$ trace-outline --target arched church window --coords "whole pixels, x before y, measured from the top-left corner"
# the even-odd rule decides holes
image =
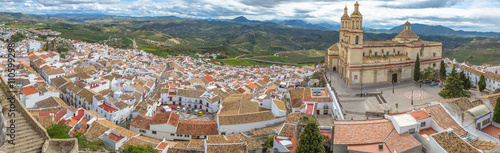
[[[356,36],[355,39],[355,44],[358,44],[359,42],[359,36]]]
[[[376,53],[375,51],[374,56],[377,56],[377,52]]]
[[[369,54],[370,57],[372,55],[372,51],[370,49]]]
[[[398,51],[397,53],[399,56],[400,52],[400,51]]]
[[[393,49],[393,53],[395,56],[396,52],[395,49]]]
[[[420,56],[422,57],[423,56],[423,52],[424,48],[421,48],[420,51]]]
[[[363,52],[363,58],[365,56],[365,52]]]
[[[382,56],[384,54],[384,50],[382,48],[381,53],[382,51]]]
[[[387,57],[389,54],[389,52],[386,52]]]

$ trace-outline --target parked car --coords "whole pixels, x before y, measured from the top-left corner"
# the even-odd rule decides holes
[[[477,88],[477,85],[473,84],[470,86],[473,88]]]
[[[201,111],[198,109],[194,110],[194,114],[193,112],[194,115],[199,115],[197,114]]]
[[[199,111],[198,116],[202,116],[203,115],[203,111]]]
[[[433,82],[429,84],[432,86],[440,85],[439,84],[439,82]]]
[[[178,105],[176,108],[177,111],[180,111],[181,109],[180,105],[179,107]]]
[[[189,114],[190,112],[191,114],[193,110],[194,109],[190,107],[190,108],[187,109],[187,113]]]
[[[424,80],[423,83],[425,84],[429,84],[433,81],[429,80]]]
[[[183,112],[186,112],[187,108],[186,110],[186,107],[184,107],[180,110]]]

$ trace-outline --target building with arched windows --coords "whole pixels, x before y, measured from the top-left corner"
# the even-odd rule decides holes
[[[343,81],[350,87],[358,87],[363,85],[370,86],[389,84],[396,82],[413,79],[413,73],[414,65],[417,55],[420,57],[421,69],[422,70],[428,67],[439,69],[442,58],[442,42],[425,41],[419,38],[411,29],[411,24],[407,21],[404,25],[404,30],[391,40],[379,41],[364,41],[363,36],[364,32],[362,27],[363,19],[359,9],[359,5],[356,1],[354,11],[349,17],[347,7],[345,7],[343,16],[341,18],[341,25],[339,33],[339,41],[328,48],[325,58],[326,69],[329,71],[338,71]]]

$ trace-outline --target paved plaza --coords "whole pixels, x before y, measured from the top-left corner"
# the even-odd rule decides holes
[[[367,117],[372,118],[381,118],[382,116],[371,115],[374,113],[388,111],[392,113],[407,111],[427,106],[428,103],[442,98],[437,94],[443,89],[439,86],[431,86],[428,84],[422,84],[421,86],[412,81],[400,82],[395,84],[372,87],[354,88],[347,88],[346,84],[341,79],[337,72],[327,72],[326,76],[336,91],[340,102],[346,115],[345,116],[346,119],[366,119]],[[358,95],[365,92],[370,93],[382,93],[380,98],[373,96],[365,97],[361,97]],[[385,99],[385,103],[384,101],[380,99]]]

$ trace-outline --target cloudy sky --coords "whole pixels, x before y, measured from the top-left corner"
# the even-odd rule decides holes
[[[126,16],[163,16],[172,15],[187,18],[199,18],[230,19],[240,16],[244,16],[251,20],[294,19],[300,19],[312,23],[329,22],[327,23],[339,22],[340,17],[343,13],[343,8],[347,5],[350,14],[354,9],[355,1],[339,0],[0,0],[1,12],[17,12],[40,15],[62,13],[87,13]],[[500,0],[363,0],[359,1],[360,9],[364,19],[364,26],[375,28],[390,28],[404,23],[407,19],[412,23],[419,23],[433,25],[443,25],[457,30],[480,31],[491,31],[500,32]]]

